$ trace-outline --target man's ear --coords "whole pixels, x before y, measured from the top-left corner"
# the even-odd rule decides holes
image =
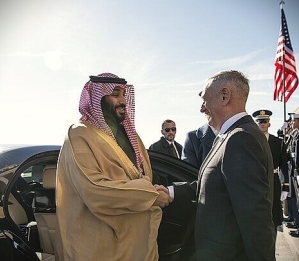
[[[221,91],[222,99],[222,104],[225,105],[227,104],[230,99],[231,93],[231,92],[228,88],[224,87]]]

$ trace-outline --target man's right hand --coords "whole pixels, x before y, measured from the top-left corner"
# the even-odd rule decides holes
[[[159,190],[157,190],[159,194],[158,198],[155,201],[153,205],[156,206],[161,206],[159,207],[163,208],[167,206],[172,202],[172,198],[168,195],[170,194],[165,193],[165,191]]]

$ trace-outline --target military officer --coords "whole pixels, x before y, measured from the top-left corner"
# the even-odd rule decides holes
[[[297,230],[288,232],[292,236],[299,237],[299,213],[297,203],[298,199],[298,195],[299,183],[298,185],[299,177],[299,130],[298,132],[299,126],[299,111],[292,114],[293,131],[291,133],[287,142],[291,168],[290,169],[290,195],[289,199],[290,205],[290,209],[289,211],[291,215],[289,216],[293,222],[286,223],[286,226],[290,228],[297,228]]]
[[[272,114],[272,112],[268,110],[258,110],[251,115],[255,118],[260,130],[264,133],[268,141],[271,151],[273,160],[274,170],[274,183],[273,206],[273,220],[275,228],[274,233],[276,237],[277,231],[277,226],[282,225],[283,217],[281,198],[282,195],[286,196],[289,189],[289,180],[288,171],[287,158],[286,147],[283,140],[271,134],[269,134],[268,130],[270,126],[270,117]],[[279,176],[279,172],[283,177],[283,181],[282,185]]]

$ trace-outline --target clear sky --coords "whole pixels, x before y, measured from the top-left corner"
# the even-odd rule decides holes
[[[136,129],[147,147],[159,139],[162,121],[169,118],[176,122],[178,130],[176,140],[183,144],[187,132],[197,128],[205,123],[205,116],[200,113],[201,99],[197,96],[206,78],[221,70],[230,69],[240,70],[248,76],[251,82],[251,88],[246,110],[250,114],[259,109],[268,109],[272,111],[270,134],[275,134],[284,122],[284,108],[282,102],[273,101],[274,75],[274,62],[280,26],[280,15],[279,0],[207,0],[125,0],[42,0],[8,0],[0,2],[0,115],[1,121],[0,144],[62,144],[69,125],[79,120],[78,104],[81,91],[89,76],[105,72],[110,72],[122,77],[135,86],[136,98]],[[298,71],[299,51],[299,0],[285,0],[284,8]],[[299,87],[286,104],[286,112],[292,112],[299,107]]]

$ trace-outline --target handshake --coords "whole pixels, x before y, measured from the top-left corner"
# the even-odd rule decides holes
[[[169,194],[169,190],[165,187],[163,185],[159,185],[155,184],[154,186],[159,194],[159,195],[153,204],[154,206],[158,206],[162,208],[163,208],[169,205],[173,200],[173,199]]]

